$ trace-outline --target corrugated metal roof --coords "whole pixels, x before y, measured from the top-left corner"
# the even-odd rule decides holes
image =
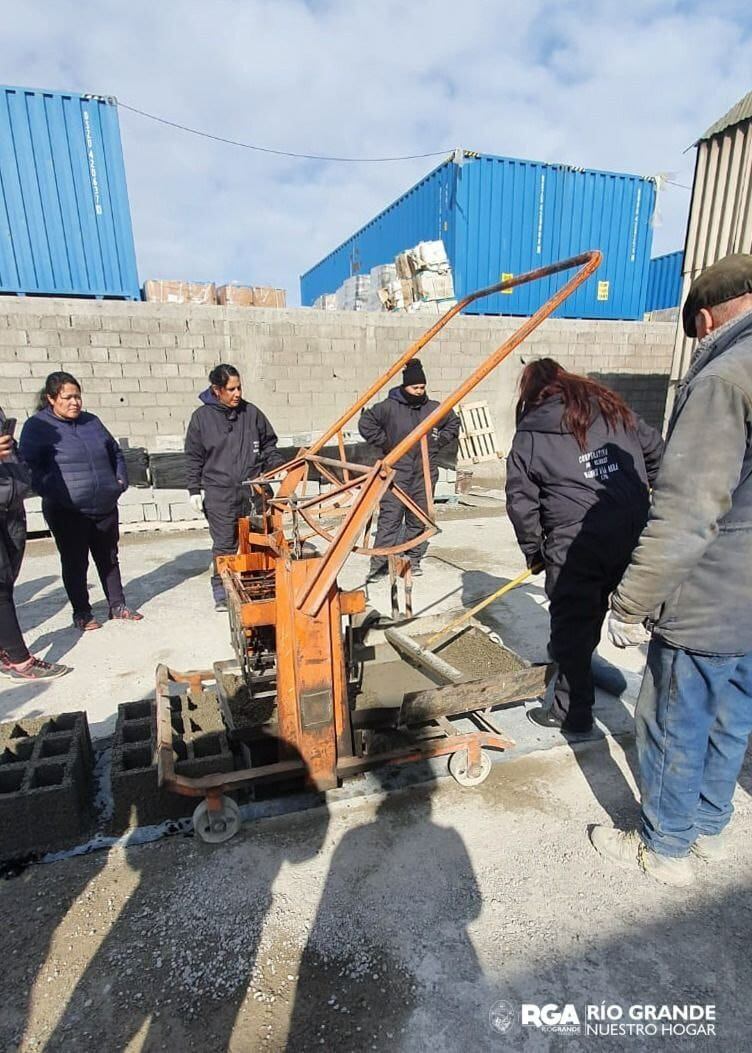
[[[751,91],[738,102],[721,118],[712,125],[700,138],[697,143],[702,142],[746,120],[752,120],[752,91]]]

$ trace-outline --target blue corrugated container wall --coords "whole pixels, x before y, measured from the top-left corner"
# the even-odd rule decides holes
[[[646,312],[668,309],[679,306],[681,295],[682,279],[683,249],[675,252],[656,257],[650,260],[648,275],[648,282],[645,308]]]
[[[140,295],[116,101],[101,97],[9,87],[0,88],[0,293],[140,299]]]
[[[592,248],[602,249],[605,259],[598,272],[556,311],[558,317],[637,319],[643,317],[652,235],[651,221],[655,203],[655,184],[648,178],[467,153],[461,165],[449,159],[301,277],[301,302],[308,307],[321,294],[335,291],[347,276],[393,260],[395,255],[420,241],[442,238],[452,264],[457,298],[509,275],[522,273]],[[469,311],[481,314],[530,315],[565,279],[558,276],[477,302]]]

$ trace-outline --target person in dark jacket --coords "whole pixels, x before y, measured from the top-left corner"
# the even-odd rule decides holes
[[[49,374],[40,397],[40,409],[25,423],[20,442],[21,455],[31,469],[33,490],[42,498],[42,510],[60,553],[63,582],[73,610],[73,623],[81,631],[100,629],[100,623],[93,617],[87,583],[89,555],[93,558],[109,607],[109,619],[140,622],[142,615],[128,608],[123,591],[118,555],[119,534],[118,499],[128,486],[126,466],[118,443],[95,415],[82,410],[81,386],[74,376],[62,371]]]
[[[391,389],[386,399],[363,412],[359,421],[360,435],[385,456],[419,425],[440,404],[426,396],[427,380],[420,360],[413,358],[404,367],[401,386]],[[423,525],[390,490],[386,492],[380,504],[375,542],[376,547],[391,546],[418,536],[424,531]],[[417,444],[395,466],[396,484],[426,512],[427,505],[421,445]],[[427,437],[431,484],[434,488],[438,477],[438,452],[458,438],[461,423],[456,414],[452,410]],[[429,544],[425,541],[407,551],[414,574],[421,574],[420,564]],[[374,556],[371,561],[369,581],[387,571],[387,558]]]
[[[45,662],[30,654],[19,625],[13,596],[14,586],[22,564],[26,540],[26,522],[23,499],[31,492],[30,474],[25,464],[19,459],[13,436],[6,428],[6,417],[0,408],[0,675],[16,681],[48,680],[59,677],[70,671],[67,666]]]
[[[590,731],[595,694],[590,661],[598,644],[611,593],[621,579],[649,512],[649,489],[659,470],[663,444],[659,433],[639,419],[615,393],[590,379],[570,373],[549,357],[526,365],[521,378],[517,429],[507,461],[506,508],[528,566],[546,568],[545,589],[550,602],[550,655],[557,667],[552,703],[527,712],[533,723],[573,733]]]
[[[238,544],[238,519],[252,512],[252,494],[244,482],[284,463],[285,458],[277,449],[277,437],[268,419],[257,407],[242,398],[242,385],[238,370],[232,365],[220,364],[209,373],[210,387],[199,395],[201,406],[195,410],[190,420],[185,439],[188,488],[191,504],[206,515],[212,540],[212,557],[235,554]],[[216,611],[227,611],[225,590],[216,566],[211,582]]]

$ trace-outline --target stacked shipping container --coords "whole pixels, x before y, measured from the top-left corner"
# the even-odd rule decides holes
[[[645,311],[649,312],[669,309],[679,305],[681,295],[683,251],[682,250],[650,259]]]
[[[604,262],[597,274],[558,310],[559,317],[640,319],[644,311],[652,235],[651,220],[655,203],[655,185],[653,179],[464,152],[462,158],[451,157],[300,278],[302,304],[310,306],[317,297],[337,288],[347,277],[392,260],[397,253],[422,240],[443,239],[452,266],[457,298],[509,275],[523,273],[594,247],[603,250]],[[528,315],[534,311],[562,281],[560,276],[497,295],[469,308],[478,313]]]
[[[115,100],[93,96],[8,87],[0,88],[0,293],[140,298],[116,104]]]

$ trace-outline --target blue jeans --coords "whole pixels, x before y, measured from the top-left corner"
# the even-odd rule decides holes
[[[635,717],[642,800],[642,837],[649,848],[662,855],[677,857],[686,855],[699,834],[717,835],[727,826],[733,812],[732,798],[752,727],[752,652],[742,656],[705,656],[672,647],[655,636],[651,642]]]

